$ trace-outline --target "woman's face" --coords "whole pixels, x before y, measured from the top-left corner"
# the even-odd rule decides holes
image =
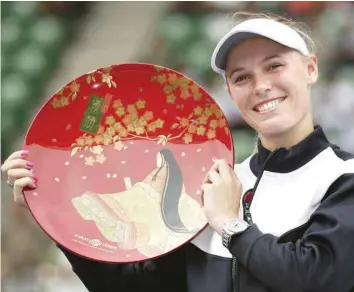
[[[245,121],[263,137],[267,137],[280,136],[305,123],[312,123],[310,93],[310,85],[316,82],[317,78],[317,70],[316,57],[306,58],[298,52],[283,46],[266,38],[253,38],[241,42],[230,51],[227,62],[226,74],[228,91],[236,104]]]

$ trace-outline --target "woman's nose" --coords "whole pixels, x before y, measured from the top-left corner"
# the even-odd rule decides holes
[[[263,81],[265,82],[258,83],[255,88],[254,92],[256,96],[263,99],[268,97],[268,95],[271,91],[271,85],[269,81]]]

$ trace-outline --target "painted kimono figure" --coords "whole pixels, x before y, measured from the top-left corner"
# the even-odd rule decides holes
[[[126,250],[135,249],[147,257],[152,257],[169,251],[177,247],[195,235],[207,222],[202,209],[197,201],[186,194],[180,169],[171,151],[163,148],[157,155],[157,166],[143,181],[135,183],[132,187],[124,191],[108,194],[98,194],[88,191],[78,197],[72,198],[72,203],[83,219],[94,221],[101,234],[109,241],[114,242],[121,248]]]

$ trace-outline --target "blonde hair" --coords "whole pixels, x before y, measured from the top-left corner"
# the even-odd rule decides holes
[[[306,24],[291,19],[274,13],[268,12],[257,13],[247,12],[238,12],[232,15],[232,20],[233,18],[232,25],[234,26],[242,22],[247,20],[261,18],[265,18],[273,20],[286,25],[295,30],[302,38],[305,42],[309,51],[310,55],[314,55],[316,52],[316,46],[314,41],[311,36],[310,32]],[[255,144],[253,148],[252,154],[258,153],[258,145],[259,135],[257,135]]]

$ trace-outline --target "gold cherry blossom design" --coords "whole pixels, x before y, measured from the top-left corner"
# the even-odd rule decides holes
[[[105,129],[103,125],[100,125],[98,129],[97,135],[98,134],[103,134],[105,130]]]
[[[55,97],[51,103],[54,109],[55,108],[64,107],[70,105],[70,100],[73,101],[76,99],[80,90],[80,84],[75,80],[69,84],[59,90],[55,93]],[[65,91],[66,93],[64,97],[64,95]]]
[[[155,132],[157,127],[156,126],[154,123],[152,123],[148,125],[148,131],[153,132]]]
[[[202,93],[198,92],[197,93],[193,93],[193,99],[196,101],[200,101],[202,98]]]
[[[164,121],[159,118],[155,121],[155,123],[157,128],[162,128],[164,124]]]
[[[124,138],[125,137],[129,136],[128,135],[128,132],[126,128],[122,127],[119,131],[119,136]]]
[[[96,160],[95,158],[96,162],[97,162],[101,164],[102,164],[106,161],[106,157],[102,154],[98,154],[100,155],[96,155]]]
[[[207,133],[207,135],[208,139],[212,139],[216,138],[216,134],[215,130],[211,129],[209,129]]]
[[[115,126],[110,126],[112,127],[107,128],[106,133],[109,135],[113,136],[114,135],[116,131],[114,127]]]
[[[226,124],[226,119],[224,118],[222,118],[218,120],[218,125],[220,128],[225,127],[226,127],[227,123]]]
[[[108,145],[112,143],[112,136],[108,134],[104,134],[103,137],[103,143],[104,145]]]
[[[147,122],[153,119],[153,112],[149,111],[146,111],[143,116]]]
[[[59,95],[63,95],[64,89],[65,88],[62,88],[55,93],[55,94],[61,96]]]
[[[174,104],[176,100],[176,96],[172,94],[170,94],[168,95],[166,100],[168,104]]]
[[[96,135],[94,138],[94,142],[97,144],[99,144],[103,143],[104,139],[103,135],[101,133],[100,135]]]
[[[115,112],[118,117],[120,117],[124,116],[125,112],[125,109],[122,107],[118,107],[120,108],[117,108]]]
[[[74,83],[73,81],[69,87],[72,92],[77,92],[75,93],[79,92],[80,88],[80,84],[79,84],[74,81]]]
[[[199,119],[199,123],[205,125],[207,124],[208,120],[209,119],[205,116],[201,116]]]
[[[206,130],[206,128],[205,127],[201,125],[201,127],[200,125],[197,129],[197,133],[196,134],[200,136],[204,135]]]
[[[54,109],[55,108],[61,107],[61,103],[60,99],[56,98],[54,98],[51,103]]]
[[[114,149],[119,151],[123,150],[124,146],[124,144],[120,141],[116,142],[115,141],[114,148]]]
[[[187,127],[189,124],[189,119],[187,118],[181,118],[180,121],[180,125],[183,127]]]
[[[114,101],[112,105],[113,108],[116,109],[123,107],[122,101],[119,99],[118,99]]]
[[[69,98],[64,96],[60,98],[60,103],[62,107],[68,105],[69,105]]]
[[[137,110],[134,104],[130,104],[132,105],[128,105],[127,108],[127,112],[131,114],[138,112],[137,111]]]
[[[110,126],[114,124],[116,121],[114,117],[115,116],[109,115],[111,116],[107,116],[105,119],[105,124],[110,125]]]
[[[146,101],[139,99],[136,103],[136,108],[141,109],[145,108]]]
[[[85,145],[85,141],[83,137],[80,137],[76,139],[76,144],[79,146],[84,146]]]
[[[191,134],[195,134],[197,131],[197,126],[194,124],[190,124],[188,128],[188,132]]]
[[[120,122],[116,122],[113,126],[116,131],[118,131],[123,127],[121,123]]]
[[[176,74],[174,73],[169,73],[168,76],[168,82],[171,84],[176,84],[178,80],[178,78]]]
[[[216,129],[218,125],[218,120],[214,119],[210,121],[209,127],[213,129]]]
[[[92,156],[88,156],[90,157],[86,157],[84,158],[85,162],[85,165],[92,166],[95,162],[95,158]]]
[[[93,146],[92,149],[92,153],[96,154],[97,155],[101,154],[103,151],[103,150],[102,146],[98,145],[97,146]]]
[[[184,134],[183,138],[182,138],[185,143],[186,144],[190,144],[188,143],[192,142],[192,135],[189,133],[185,133],[187,134]]]
[[[208,108],[205,109],[203,114],[205,115],[203,116],[209,117],[213,115],[213,112]]]
[[[175,136],[157,133],[158,129],[164,129],[165,123],[164,119],[159,117],[155,120],[153,112],[144,110],[146,106],[146,100],[139,99],[131,104],[124,104],[121,99],[117,99],[111,104],[115,110],[113,114],[105,117],[104,124],[99,126],[99,132],[94,136],[88,136],[85,134],[77,139],[73,145],[72,156],[79,150],[89,150],[96,155],[103,155],[103,149],[93,147],[112,145],[114,149],[121,151],[124,147],[122,141],[139,138],[157,142],[164,147],[170,140],[180,138],[187,144],[193,142],[193,136],[205,136],[209,139],[215,139],[217,136],[217,129],[223,127],[226,134],[226,120],[222,117],[217,118],[221,112],[218,107],[210,102],[203,107],[198,105],[190,112],[185,112],[185,115],[178,116],[170,128],[172,130],[179,130],[179,134]],[[180,86],[189,97],[191,93],[199,92],[199,87],[195,85],[191,87],[189,93],[188,84],[189,80],[185,78],[180,78],[176,75],[170,74],[162,78],[160,73],[159,81],[174,82],[174,84],[169,85],[173,88]],[[99,158],[98,163],[104,163],[105,159]],[[183,104],[179,104],[175,106],[183,109]],[[183,89],[186,84],[188,89]],[[89,158],[88,163],[93,162]],[[172,94],[173,97],[177,100],[176,96]]]
[[[112,67],[106,67],[101,70],[93,71],[87,74],[86,78],[86,82],[87,84],[91,84],[92,80],[94,82],[96,82],[95,74],[97,76],[98,74],[101,78],[101,82],[105,84],[110,88],[113,86],[115,89],[117,86],[117,85],[113,79],[113,77],[111,74]]]
[[[201,115],[203,113],[203,109],[199,106],[197,106],[194,110],[194,114],[197,116]]]
[[[158,75],[157,77],[157,81],[161,84],[165,83],[166,81],[166,75],[162,74],[163,75]]]
[[[93,137],[91,136],[85,136],[84,138],[84,142],[86,146],[92,146],[94,142]]]
[[[148,125],[147,124],[147,122],[144,116],[140,117],[138,121],[139,121],[139,125],[144,126]]]
[[[117,87],[116,83],[113,81],[113,77],[108,73],[102,73],[101,78],[102,83],[106,83],[110,89],[113,85],[113,87]]]

